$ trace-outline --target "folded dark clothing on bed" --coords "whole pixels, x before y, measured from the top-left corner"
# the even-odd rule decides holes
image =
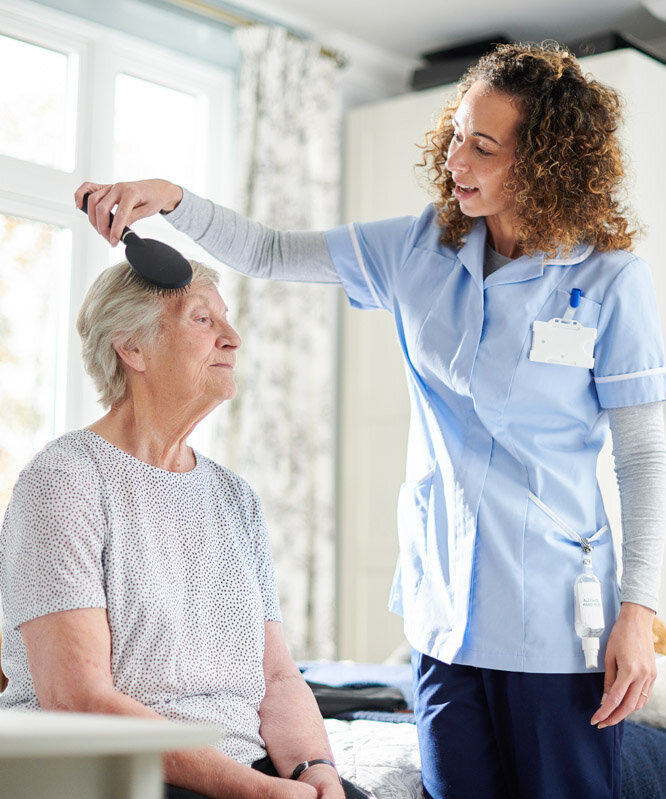
[[[380,685],[391,686],[399,689],[407,702],[408,707],[412,707],[412,681],[411,666],[407,664],[392,665],[343,661],[311,661],[299,663],[299,667],[306,681],[313,683],[335,687],[362,686],[375,686]]]
[[[415,714],[410,709],[395,712],[360,710],[349,712],[341,713],[336,716],[336,719],[351,721],[355,720],[378,721],[388,723],[403,723],[416,724]]]
[[[323,717],[328,718],[335,718],[342,714],[362,710],[391,712],[406,709],[407,704],[402,693],[399,689],[384,685],[342,686],[336,687],[307,681],[313,692]]]

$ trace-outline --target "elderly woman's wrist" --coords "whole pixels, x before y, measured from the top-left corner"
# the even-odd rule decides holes
[[[294,769],[291,775],[291,779],[302,782],[318,782],[322,777],[325,779],[332,778],[340,782],[340,778],[335,763],[330,760],[321,758],[300,762]]]

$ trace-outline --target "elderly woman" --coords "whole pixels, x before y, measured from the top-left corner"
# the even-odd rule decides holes
[[[218,745],[204,750],[170,753],[163,758],[169,797],[253,797],[341,799],[346,796],[337,774],[321,718],[313,696],[288,653],[282,629],[270,550],[260,504],[252,490],[240,477],[189,448],[186,438],[201,419],[235,394],[234,367],[240,338],[229,322],[214,271],[193,261],[193,281],[181,296],[161,297],[139,284],[126,262],[108,269],[97,278],[87,295],[78,318],[84,362],[109,413],[87,428],[65,434],[45,447],[22,471],[6,514],[0,538],[0,589],[4,606],[3,662],[10,682],[0,701],[3,708],[83,711],[211,723],[219,727]],[[347,783],[347,796],[365,796]]]
[[[99,232],[114,242],[125,224],[158,211],[225,262],[250,275],[342,284],[353,306],[392,312],[405,361],[412,406],[406,481],[398,502],[400,557],[390,607],[404,616],[406,635],[413,648],[415,703],[426,797],[433,799],[619,799],[622,719],[647,701],[656,675],[650,628],[657,602],[664,529],[664,443],[662,402],[666,397],[666,362],[649,267],[629,251],[635,236],[617,200],[624,172],[617,137],[621,103],[616,93],[585,75],[568,50],[554,45],[501,45],[468,71],[423,151],[436,200],[420,216],[353,225],[320,234],[269,231],[165,181],[81,186],[76,199],[92,189],[88,213]],[[611,425],[623,514],[623,577],[619,591],[614,551],[596,475],[596,462]],[[109,229],[108,212],[117,206],[114,226]]]

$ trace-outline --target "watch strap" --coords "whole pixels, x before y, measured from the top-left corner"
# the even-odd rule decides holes
[[[331,761],[327,759],[314,759],[308,760],[302,762],[297,765],[291,775],[291,780],[296,780],[308,769],[313,766],[321,764],[329,765],[330,766],[337,771],[335,764]]]

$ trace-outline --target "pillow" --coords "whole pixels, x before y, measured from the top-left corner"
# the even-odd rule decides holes
[[[653,635],[655,652],[666,656],[666,626],[655,616],[653,623]]]

